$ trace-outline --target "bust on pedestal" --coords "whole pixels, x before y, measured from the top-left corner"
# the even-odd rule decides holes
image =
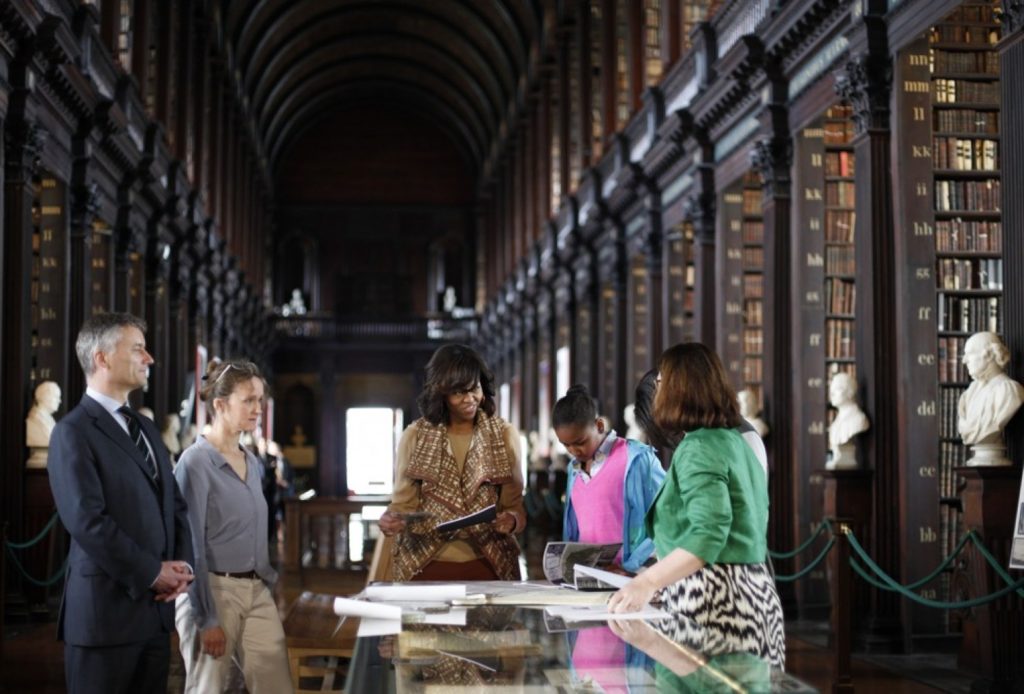
[[[626,425],[626,438],[645,443],[649,443],[646,433],[638,424],[635,413],[635,405],[631,403],[625,406],[623,413],[624,421]]]
[[[61,393],[59,385],[52,381],[44,381],[37,386],[34,392],[34,403],[26,418],[26,445],[30,448],[31,452],[26,464],[27,468],[45,469],[47,464],[49,441],[56,422],[52,416],[60,406],[61,400]]]
[[[769,430],[767,424],[759,417],[760,411],[758,407],[757,397],[753,390],[746,388],[737,393],[737,398],[741,416],[751,425],[759,436],[764,438]]]
[[[1010,465],[1003,440],[1003,429],[1019,408],[1024,400],[1024,386],[1006,376],[1005,368],[1009,362],[1009,351],[998,336],[991,332],[980,332],[971,336],[965,343],[963,361],[973,381],[958,401],[958,429],[964,444],[972,446],[972,456],[965,464],[970,466]]]
[[[826,464],[826,469],[856,469],[858,465],[856,454],[856,443],[852,441],[855,436],[867,430],[870,426],[869,420],[856,401],[856,384],[850,375],[844,372],[837,372],[831,379],[829,389],[830,404],[837,409],[837,414],[829,428],[829,440],[831,451],[831,458]]]
[[[181,422],[180,417],[176,414],[169,414],[165,416],[164,426],[161,432],[161,438],[169,453],[173,462],[181,450],[181,446],[179,438],[181,427]]]

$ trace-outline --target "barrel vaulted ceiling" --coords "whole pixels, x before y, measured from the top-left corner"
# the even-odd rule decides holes
[[[384,102],[434,122],[451,137],[472,167],[479,172],[495,157],[524,97],[529,69],[535,64],[543,14],[542,0],[234,0],[224,4],[223,27],[228,58],[272,170],[295,138],[325,114],[356,103]]]

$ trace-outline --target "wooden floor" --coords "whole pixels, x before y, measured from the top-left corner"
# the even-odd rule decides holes
[[[55,639],[55,624],[45,623],[8,625],[4,631],[4,638],[0,645],[0,693],[64,694],[63,647]],[[861,692],[883,692],[895,694],[922,694],[934,692],[947,692],[958,694],[964,690],[964,677],[950,670],[922,669],[902,672],[862,658],[855,658],[853,671],[855,688]],[[278,604],[283,614],[302,590],[343,595],[358,592],[366,580],[363,572],[321,571],[308,572],[302,576],[284,576],[278,587]],[[794,626],[787,631],[787,671],[824,692],[830,691],[831,674],[829,655],[823,648],[800,636],[800,629]],[[183,688],[183,667],[176,648],[172,656],[170,692],[181,692]],[[897,658],[892,667],[904,669]]]

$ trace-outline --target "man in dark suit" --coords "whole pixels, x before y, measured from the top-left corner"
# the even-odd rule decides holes
[[[126,406],[129,392],[145,385],[153,358],[145,349],[145,322],[129,313],[95,315],[84,323],[76,342],[76,352],[86,376],[87,390],[80,403],[59,422],[52,433],[48,466],[50,482],[59,515],[72,540],[57,636],[65,642],[66,679],[69,693],[161,693],[166,692],[175,598],[186,590],[192,578],[192,550],[185,503],[174,480],[169,459],[155,425]]]

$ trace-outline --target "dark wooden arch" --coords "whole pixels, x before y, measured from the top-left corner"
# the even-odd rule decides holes
[[[409,109],[416,99],[428,99],[433,97],[418,85],[390,80],[384,84],[375,79],[339,85],[330,91],[311,99],[303,106],[303,110],[294,117],[301,125],[286,129],[286,133],[270,153],[270,160],[274,169],[289,149],[308,129],[316,126],[318,118],[304,114],[307,110],[313,114],[322,114],[333,111],[339,106],[346,105],[352,106],[368,103],[393,106],[396,110]],[[435,111],[420,111],[418,116],[441,130],[452,140],[472,174],[476,174],[483,152],[479,147],[474,146],[472,134],[462,130],[463,125],[454,114],[444,112],[444,103],[437,101]]]
[[[537,0],[449,0],[427,3],[416,0],[341,0],[329,3],[286,0],[251,0],[223,5],[223,38],[241,94],[252,106],[256,133],[273,162],[293,139],[293,131],[303,131],[318,112],[306,104],[323,105],[355,85],[355,91],[368,94],[376,83],[378,99],[392,88],[400,88],[404,107],[428,114],[433,122],[456,121],[445,130],[457,136],[459,150],[473,152],[473,170],[480,171],[494,142],[501,138],[531,60],[530,46],[540,37],[543,9]]]
[[[492,71],[486,69],[478,70],[475,74],[470,71],[470,66],[444,42],[412,33],[363,32],[349,26],[346,32],[332,36],[332,39],[343,39],[343,45],[334,42],[311,45],[302,41],[293,41],[281,46],[281,52],[266,66],[266,78],[260,81],[252,94],[251,101],[254,113],[259,114],[277,91],[284,89],[302,73],[302,69],[307,62],[317,60],[320,53],[345,47],[346,52],[351,52],[356,41],[373,42],[375,50],[386,43],[387,39],[397,36],[401,40],[403,47],[412,45],[426,49],[462,74],[473,90],[485,94],[495,112],[501,113],[510,96]]]
[[[336,20],[344,27],[346,35],[354,31],[383,33],[390,30],[395,36],[417,33],[402,28],[396,19],[396,10],[400,11],[402,18],[413,17],[428,21],[432,24],[424,29],[442,29],[452,35],[454,43],[462,44],[466,49],[457,51],[473,57],[477,68],[495,72],[504,86],[503,93],[506,99],[515,94],[516,80],[516,69],[524,70],[524,60],[515,58],[490,27],[469,25],[483,33],[482,41],[467,33],[465,24],[459,24],[458,18],[447,17],[425,8],[422,3],[405,6],[393,0],[387,3],[363,3],[325,8],[325,11],[306,16],[286,38],[271,45],[266,36],[261,43],[259,52],[251,56],[239,55],[240,63],[249,67],[243,86],[251,91],[254,81],[262,82],[269,73],[268,68],[275,58],[301,37],[306,42],[311,33],[330,25]],[[470,23],[478,17],[469,16],[465,18]],[[426,38],[432,38],[429,33],[419,32]]]
[[[291,112],[309,112],[304,106],[317,95],[326,93],[351,81],[377,81],[382,87],[395,82],[419,86],[421,94],[432,96],[432,100],[441,98],[435,92],[450,89],[450,84],[441,76],[435,75],[414,64],[403,61],[405,69],[401,72],[394,70],[389,75],[382,75],[377,69],[379,63],[375,61],[364,61],[357,58],[350,63],[356,68],[344,74],[337,69],[312,75],[300,85],[296,85],[286,102],[264,130],[262,135],[273,160],[276,153],[278,143],[289,127],[297,125]],[[490,139],[477,114],[458,93],[450,95],[450,99],[441,99],[452,113],[458,116],[461,125],[474,133],[474,149],[482,152],[486,151]],[[425,99],[419,99],[425,107],[433,104]]]
[[[334,44],[310,49],[301,61],[301,66],[295,66],[295,73],[277,82],[267,94],[265,101],[254,101],[254,112],[261,127],[266,125],[266,119],[273,114],[276,106],[286,100],[305,81],[335,68],[355,61],[364,62],[403,60],[427,70],[426,66],[438,65],[441,71],[435,73],[439,77],[444,77],[456,93],[467,98],[481,114],[481,119],[492,138],[496,131],[502,108],[500,103],[488,97],[482,86],[464,71],[458,60],[449,55],[438,55],[438,49],[425,43],[407,42],[403,45],[381,44],[372,37],[354,37],[341,44]]]

